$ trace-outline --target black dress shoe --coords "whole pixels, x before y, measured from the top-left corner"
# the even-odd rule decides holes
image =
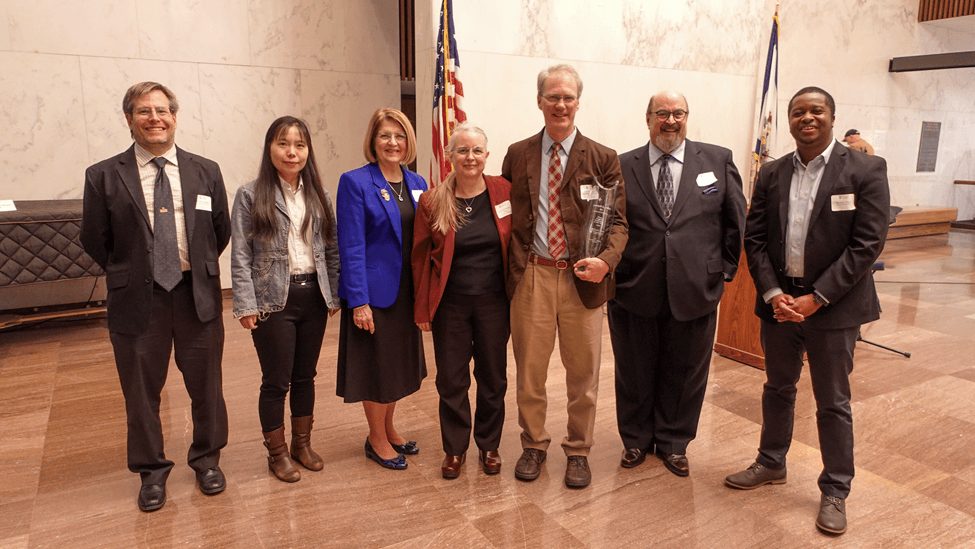
[[[417,455],[420,450],[416,441],[408,441],[402,444],[394,444],[390,443],[392,447],[397,453],[407,455]]]
[[[141,511],[150,512],[157,510],[163,507],[166,501],[165,484],[145,484],[141,486],[138,498],[138,506]]]
[[[219,467],[217,466],[205,470],[196,472],[197,483],[202,493],[206,495],[215,495],[224,491],[226,486],[225,476]]]
[[[657,456],[662,460],[664,465],[669,471],[678,476],[685,477],[689,476],[689,463],[685,454],[668,454],[660,452],[657,452]]]
[[[644,462],[646,458],[647,452],[646,450],[638,448],[628,448],[623,451],[620,463],[621,467],[626,468],[632,468],[636,467]]]

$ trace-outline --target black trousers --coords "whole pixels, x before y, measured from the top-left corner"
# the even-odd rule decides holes
[[[262,379],[258,407],[261,426],[264,432],[273,431],[284,424],[284,400],[290,389],[290,407],[293,418],[313,415],[315,400],[315,379],[327,318],[328,309],[318,284],[313,281],[302,284],[291,282],[285,309],[271,314],[266,320],[259,321],[256,329],[251,332],[262,370]]]
[[[845,499],[849,493],[854,473],[853,448],[853,432],[849,376],[853,368],[853,354],[859,327],[836,329],[813,329],[802,323],[776,323],[761,321],[761,338],[765,356],[767,381],[764,386],[762,399],[763,425],[757,462],[767,467],[780,468],[786,466],[786,455],[791,445],[797,384],[802,368],[802,356],[804,349],[808,354],[810,375],[817,408],[816,416],[820,446],[824,468],[818,480],[821,491],[827,495]]]
[[[476,381],[476,407],[473,429],[475,443],[480,450],[491,451],[499,448],[504,418],[504,399],[507,387],[507,343],[510,333],[509,302],[504,292],[474,296],[446,293],[441,300],[432,323],[432,331],[437,368],[436,385],[440,396],[439,413],[443,445],[446,454],[457,455],[465,453],[469,446],[472,425],[469,399],[468,395],[471,383],[469,366],[472,358],[474,362],[473,374]]]
[[[716,324],[716,312],[688,321],[679,321],[672,316],[669,306],[665,304],[657,316],[647,317],[632,313],[614,301],[608,303],[608,317],[615,360],[615,385],[618,428],[624,447],[647,449],[665,453],[684,454],[689,443],[696,435],[707,384]]]
[[[186,389],[190,397],[193,426],[192,442],[188,451],[188,463],[196,472],[218,466],[220,450],[226,446],[228,437],[228,416],[222,390],[221,366],[224,337],[222,316],[205,323],[199,321],[195,308],[190,277],[184,275],[184,280],[169,292],[154,284],[149,326],[146,332],[138,335],[110,333],[126,408],[127,424],[127,458],[130,471],[139,473],[144,484],[165,483],[174,464],[165,457],[163,435],[159,413],[161,394],[167,378],[170,356],[175,349],[175,362],[183,377]]]

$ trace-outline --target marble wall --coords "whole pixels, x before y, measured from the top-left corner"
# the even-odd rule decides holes
[[[563,61],[577,67],[585,84],[576,121],[581,132],[622,152],[647,142],[644,113],[650,94],[665,87],[685,92],[691,110],[687,137],[731,147],[741,171],[746,174],[774,0],[647,2],[643,0],[526,0],[494,3],[487,9],[481,3],[453,0],[466,109],[470,119],[485,128],[491,141],[488,172],[498,173],[507,145],[541,129],[542,117],[536,106],[535,76],[543,67]],[[887,158],[893,199],[897,205],[958,206],[961,218],[975,218],[975,189],[951,185],[954,179],[975,179],[975,103],[969,98],[975,86],[975,69],[892,74],[886,71],[890,57],[975,49],[975,24],[917,24],[917,0],[866,1],[824,0],[820,2],[783,2],[781,7],[779,100],[781,114],[796,89],[815,84],[831,92],[837,101],[836,134],[841,138],[846,129],[854,127]],[[440,0],[417,3],[418,82],[430,80]],[[943,122],[937,171],[928,175],[914,173],[922,120]],[[783,113],[774,152],[779,156],[795,148]],[[429,91],[418,85],[418,105],[430,104]],[[429,112],[418,111],[418,127],[429,128]],[[418,166],[429,166],[429,142],[424,150]]]
[[[379,106],[399,106],[398,3],[394,0],[170,0],[151,2],[132,0],[85,0],[84,9],[69,9],[59,0],[3,0],[0,4],[0,121],[4,133],[0,141],[0,199],[81,198],[85,167],[124,150],[131,142],[120,105],[126,87],[139,80],[158,80],[172,89],[180,101],[176,144],[220,163],[231,198],[239,186],[256,176],[265,130],[275,117],[291,113],[309,121],[321,173],[333,194],[340,173],[362,164],[361,142],[368,116]],[[223,286],[229,287],[229,257],[223,254]]]

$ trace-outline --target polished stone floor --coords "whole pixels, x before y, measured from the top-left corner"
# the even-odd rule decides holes
[[[806,374],[800,392],[788,484],[743,492],[725,489],[722,478],[752,462],[760,429],[761,371],[715,356],[698,439],[690,445],[691,477],[678,479],[653,458],[634,470],[619,468],[620,442],[615,429],[612,356],[605,327],[595,447],[591,456],[594,483],[587,489],[570,491],[561,485],[565,461],[556,443],[538,481],[526,483],[513,479],[513,465],[520,453],[514,396],[514,364],[508,366],[511,383],[501,452],[505,461],[502,475],[486,477],[471,458],[457,481],[441,480],[436,388],[431,377],[398,407],[398,427],[423,447],[402,473],[384,470],[363,458],[365,423],[360,406],[343,404],[334,394],[337,321],[328,327],[320,369],[314,445],[326,460],[326,469],[289,486],[268,475],[256,409],[259,370],[250,339],[228,313],[224,372],[232,434],[221,463],[229,479],[227,492],[210,498],[199,493],[184,458],[190,437],[188,399],[174,366],[164,396],[162,415],[169,457],[178,463],[168,483],[169,501],[162,510],[146,515],[135,508],[139,479],[125,469],[123,406],[104,320],[42,325],[0,335],[0,547],[703,547],[804,546],[957,547],[975,545],[975,247],[975,232],[954,232],[949,235],[891,241],[883,256],[887,269],[877,274],[884,318],[863,328],[864,337],[911,351],[911,359],[859,344],[853,381],[857,474],[848,504],[850,531],[840,538],[825,537],[814,528],[819,496],[815,481],[821,467],[812,398]],[[560,362],[551,362],[549,429],[557,441],[564,433],[565,396]]]

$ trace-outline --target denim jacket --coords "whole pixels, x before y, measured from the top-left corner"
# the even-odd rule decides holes
[[[231,219],[232,225],[232,242],[231,265],[233,293],[233,313],[236,318],[257,314],[260,319],[265,319],[269,314],[283,310],[287,301],[290,279],[288,244],[288,234],[290,222],[283,196],[278,191],[275,201],[278,218],[278,231],[270,241],[264,242],[251,238],[252,226],[251,208],[253,204],[255,181],[238,188],[234,202]],[[322,218],[313,218],[312,226],[314,236],[312,244],[319,286],[328,308],[332,309],[340,307],[337,292],[340,266],[336,236],[334,230],[331,236],[332,243],[327,245],[321,234]],[[326,189],[325,194],[326,201],[325,208],[332,209],[332,203]]]

